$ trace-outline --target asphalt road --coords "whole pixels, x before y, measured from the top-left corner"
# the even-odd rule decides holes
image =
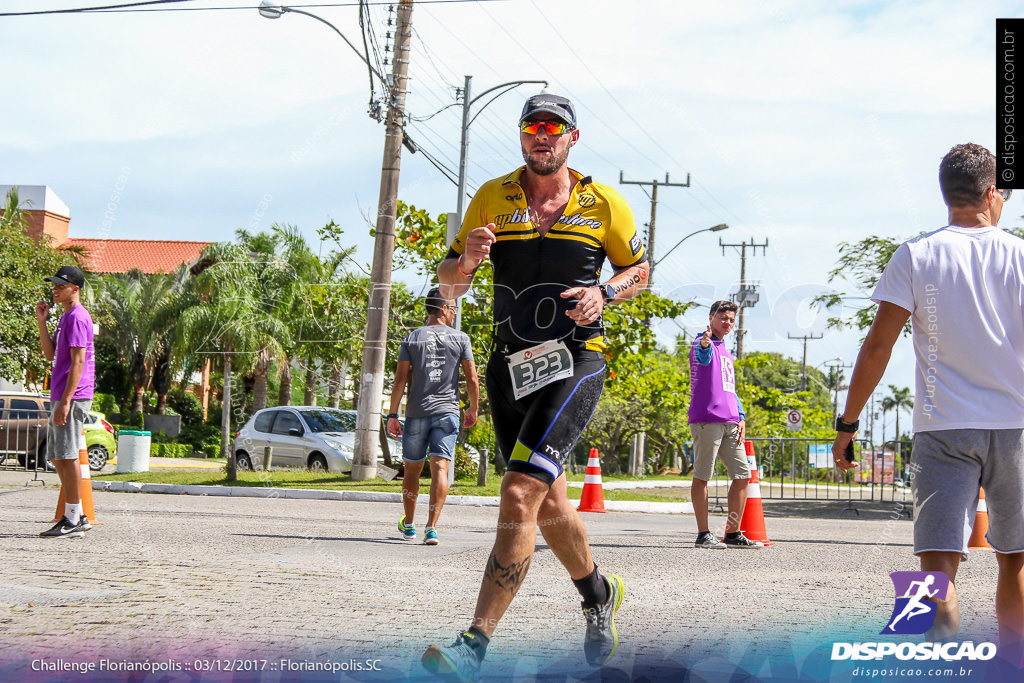
[[[0,478],[0,627],[4,645],[0,660],[0,680],[63,680],[62,676],[31,671],[59,656],[66,667],[91,662],[175,662],[213,669],[211,680],[313,680],[289,667],[334,666],[335,674],[321,680],[410,680],[422,676],[418,658],[427,644],[448,642],[468,623],[496,526],[497,508],[462,506],[446,507],[439,526],[441,545],[430,547],[400,539],[395,527],[401,511],[398,504],[184,496],[95,492],[98,525],[82,539],[39,539],[54,513],[58,488],[25,487],[25,473]],[[693,671],[710,671],[696,680],[715,680],[740,666],[756,672],[777,648],[816,639],[877,639],[893,607],[892,571],[919,569],[911,553],[912,523],[879,505],[854,518],[836,504],[766,505],[767,531],[775,545],[760,551],[695,550],[693,516],[631,513],[583,514],[600,569],[619,574],[626,582],[626,598],[616,619],[623,646],[600,680],[630,680],[644,662],[685,663]],[[577,680],[588,672],[580,647],[584,626],[579,599],[561,566],[538,534],[538,549],[525,582],[495,634],[483,672],[489,680],[528,679],[537,671],[560,672],[554,680]],[[995,640],[995,558],[991,550],[974,552],[958,578],[964,633],[977,640]],[[272,662],[275,668],[248,674],[224,671],[222,661],[235,660]],[[378,672],[353,671],[363,661]]]

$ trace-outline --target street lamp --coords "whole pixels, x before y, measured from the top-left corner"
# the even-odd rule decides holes
[[[458,183],[457,211],[460,223],[463,215],[463,207],[466,191],[466,177],[468,161],[469,128],[471,124],[489,104],[502,95],[520,85],[527,84],[542,84],[545,88],[549,85],[547,80],[518,80],[504,83],[491,87],[471,99],[471,86],[472,76],[466,74],[463,95],[463,113],[461,131],[460,164]],[[499,93],[480,108],[474,116],[470,119],[470,112],[471,106],[484,96],[500,88],[506,88],[503,92]],[[454,236],[454,235],[450,235],[449,243]]]
[[[326,25],[336,32],[353,50],[370,69],[383,83],[387,81],[366,58],[364,54],[358,50],[338,28],[326,20],[312,13],[299,9],[278,5],[267,0],[262,0],[258,10],[260,15],[269,19],[278,19],[286,13],[292,12],[310,17]]]
[[[698,230],[691,233],[685,236],[681,239],[660,258],[652,264],[650,269],[652,279],[654,267],[662,262],[678,247],[689,238],[697,234],[704,232],[716,232],[728,229],[728,225],[723,223],[711,227]]]

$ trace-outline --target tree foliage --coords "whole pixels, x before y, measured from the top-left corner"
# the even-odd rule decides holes
[[[40,348],[35,307],[40,300],[51,301],[51,286],[43,279],[53,274],[63,265],[78,264],[79,256],[78,252],[53,248],[49,236],[43,235],[38,242],[24,234],[28,224],[24,214],[27,204],[20,203],[17,188],[12,188],[4,198],[0,218],[0,299],[4,304],[4,313],[0,319],[0,376],[13,382],[21,382],[28,375],[41,380],[49,370],[49,365]],[[59,306],[51,306],[50,330],[54,327],[62,312]]]
[[[845,317],[834,317],[829,319],[828,326],[838,329],[853,328],[864,331],[870,327],[878,306],[870,301],[870,297],[886,266],[897,249],[905,240],[898,237],[872,235],[856,242],[840,242],[838,246],[839,255],[835,267],[829,272],[829,282],[839,284],[845,283],[852,289],[844,292],[831,292],[817,297],[814,301],[829,307],[839,307],[843,302],[864,301],[865,305],[854,308],[853,313]],[[1024,239],[1024,228],[1008,228],[1006,232]],[[903,332],[909,335],[911,331],[910,321],[908,321]]]

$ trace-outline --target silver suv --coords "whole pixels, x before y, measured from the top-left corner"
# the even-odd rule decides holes
[[[356,411],[313,406],[283,406],[260,410],[252,416],[236,435],[232,447],[239,470],[262,469],[265,446],[272,447],[272,467],[292,467],[346,473],[351,471],[354,452]],[[388,442],[392,457],[401,462],[401,443],[389,437]],[[378,460],[382,455],[378,446]]]

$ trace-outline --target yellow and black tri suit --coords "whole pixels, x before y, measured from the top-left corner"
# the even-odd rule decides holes
[[[566,289],[598,285],[605,257],[617,271],[648,260],[629,206],[617,191],[569,169],[575,183],[562,217],[542,236],[533,223],[520,179],[526,168],[522,167],[507,176],[486,182],[474,196],[447,256],[453,257],[464,254],[467,234],[472,229],[494,223],[497,241],[491,246],[490,257],[494,274],[494,349],[488,363],[486,379],[499,451],[509,463],[509,470],[525,472],[551,484],[562,472],[567,456],[595,410],[602,390],[605,366],[602,321],[580,326],[565,314],[575,306],[577,301],[559,296]],[[564,341],[574,358],[574,376],[555,382],[517,400],[513,395],[507,355],[552,339]]]

